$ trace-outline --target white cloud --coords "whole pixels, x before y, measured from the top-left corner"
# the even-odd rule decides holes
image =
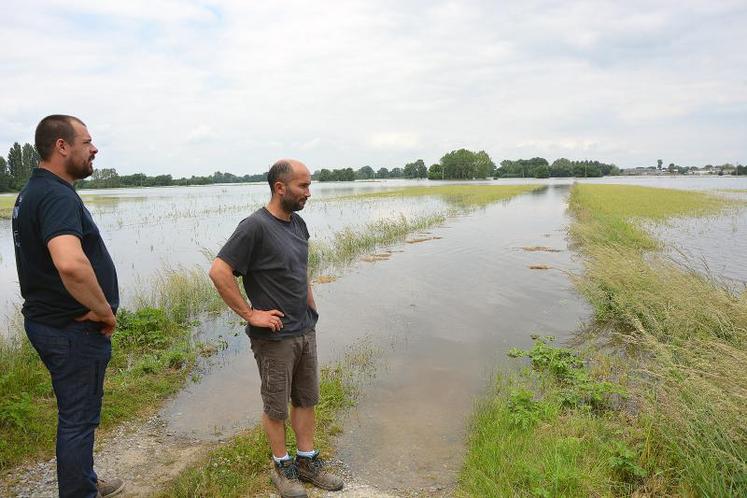
[[[11,47],[0,54],[0,151],[14,141],[30,141],[37,120],[52,112],[73,113],[86,120],[100,150],[99,167],[115,167],[123,173],[207,174],[217,169],[241,173],[258,172],[280,156],[296,156],[312,165],[397,166],[421,157],[431,163],[450,150],[462,147],[487,150],[497,162],[507,157],[574,155],[633,165],[664,155],[683,163],[747,161],[747,64],[745,23],[747,14],[739,2],[638,3],[600,2],[384,2],[342,1],[321,2],[169,1],[103,2],[92,0],[54,0],[30,3],[11,0],[0,33],[0,46]]]

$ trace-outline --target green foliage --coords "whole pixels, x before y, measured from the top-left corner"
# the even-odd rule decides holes
[[[403,169],[403,174],[405,178],[426,178],[428,173],[427,167],[422,159],[418,159],[417,161],[410,163],[406,164]]]
[[[618,440],[612,440],[610,444],[611,448],[611,455],[608,461],[617,479],[634,484],[647,476],[648,472],[638,464],[640,457],[640,452],[632,451],[624,441]]]
[[[124,188],[139,187],[205,185],[223,183],[262,182],[266,182],[267,173],[238,176],[228,172],[216,171],[212,176],[195,176],[179,178],[174,178],[169,174],[150,176],[140,173],[128,175],[119,175],[115,169],[111,168],[95,169],[90,179],[78,181],[75,187],[79,189],[98,188]]]
[[[105,431],[119,423],[150,413],[168,396],[181,388],[195,360],[195,348],[191,341],[190,321],[201,312],[219,310],[219,301],[202,270],[168,270],[160,275],[149,298],[140,297],[141,307],[134,311],[120,309],[118,313],[118,328],[112,338],[112,357],[106,374],[101,428]],[[18,325],[11,339],[0,338],[0,364],[4,365],[0,373],[0,471],[28,458],[53,454],[56,425],[56,406],[48,372]]]
[[[494,163],[485,151],[474,152],[463,148],[458,150],[452,151],[443,156],[440,161],[444,179],[484,179],[491,175],[495,167]]]
[[[513,349],[508,356],[530,358],[532,368],[512,376],[499,376],[495,391],[487,396],[479,405],[470,424],[467,456],[459,478],[458,496],[567,496],[578,497],[629,494],[640,480],[635,473],[639,470],[640,453],[625,451],[628,447],[608,443],[611,439],[619,440],[618,429],[620,421],[607,405],[608,400],[622,391],[620,386],[592,374],[586,364],[591,363],[568,349],[552,346],[549,338],[539,338],[529,350]],[[595,386],[601,395],[601,401],[595,402],[601,409],[590,409],[591,398],[586,395],[586,387]],[[581,402],[565,403],[569,393],[574,393]]]

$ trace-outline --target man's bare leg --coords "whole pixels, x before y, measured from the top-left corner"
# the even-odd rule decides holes
[[[315,408],[313,407],[291,407],[291,425],[296,436],[297,444],[297,449],[301,451],[307,452],[315,450],[313,445],[315,426]]]
[[[283,420],[278,420],[270,418],[266,413],[263,413],[262,418],[262,423],[270,444],[272,453],[276,458],[280,458],[286,455],[287,451],[285,437],[285,424]]]

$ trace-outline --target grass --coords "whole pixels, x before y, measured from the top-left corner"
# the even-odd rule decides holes
[[[659,256],[660,243],[642,227],[647,223],[663,222],[674,216],[704,216],[717,214],[734,202],[703,193],[614,185],[575,185],[569,203],[575,219],[570,232],[585,259],[585,271],[575,279],[579,289],[594,308],[594,322],[585,336],[591,357],[580,363],[563,353],[553,353],[546,343],[526,353],[534,367],[526,374],[503,379],[496,390],[476,411],[471,431],[468,459],[462,474],[460,493],[473,496],[624,496],[635,495],[674,496],[747,496],[747,375],[743,366],[747,364],[747,295],[735,296],[706,277]],[[570,365],[574,370],[589,369],[588,377],[603,401],[602,407],[563,405],[569,386],[579,385],[557,376]]]
[[[540,338],[529,351],[512,351],[511,356],[528,356],[531,367],[516,374],[499,376],[493,392],[479,404],[472,421],[465,464],[460,476],[458,496],[606,496],[629,493],[646,474],[637,462],[637,453],[622,437],[612,408],[625,392],[621,385],[597,378],[600,374],[591,372],[582,358],[570,350],[553,346],[549,338]]]
[[[208,293],[209,282],[203,271],[166,271],[160,275],[150,296],[140,298],[140,305],[135,311],[121,310],[118,314],[118,328],[112,339],[112,356],[105,380],[101,427],[104,431],[120,423],[152,413],[164,399],[182,387],[195,360],[196,354],[191,338],[191,321],[201,312],[218,310],[214,292]],[[0,378],[0,471],[30,459],[48,457],[54,453],[57,411],[49,375],[24,333],[19,319],[10,338],[0,338],[0,364],[4,365]]]
[[[405,197],[435,196],[443,198],[450,205],[463,208],[470,208],[483,207],[498,201],[506,200],[518,195],[542,188],[542,185],[463,185],[455,184],[424,187],[418,186],[366,193],[355,194],[350,196],[339,197],[343,199],[371,199]]]
[[[156,496],[165,498],[194,497],[237,497],[269,494],[270,449],[262,427],[258,425],[244,431],[210,452],[183,472]],[[361,345],[350,350],[341,361],[334,365],[322,368],[320,374],[320,402],[316,408],[316,430],[315,445],[325,457],[332,451],[332,438],[341,432],[338,422],[340,416],[345,410],[354,405],[361,377],[372,375],[375,369],[375,359],[377,352],[370,346]],[[287,430],[287,443],[290,448],[295,446],[293,431]]]
[[[309,251],[309,273],[313,277],[328,269],[348,265],[360,256],[375,251],[378,247],[386,246],[398,241],[404,240],[408,234],[440,224],[446,220],[446,216],[441,214],[432,214],[409,219],[403,216],[394,220],[384,219],[367,224],[360,228],[347,227],[335,233],[329,241],[312,241]]]
[[[12,212],[16,199],[17,194],[10,195],[0,195],[0,219],[11,219]]]

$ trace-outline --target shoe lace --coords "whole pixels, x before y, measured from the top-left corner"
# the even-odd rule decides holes
[[[284,466],[280,464],[279,469],[286,478],[291,479],[298,479],[299,476],[297,466],[292,463]]]
[[[316,471],[322,470],[325,464],[324,460],[321,459],[315,456],[311,459],[310,460],[310,464],[312,468]]]

